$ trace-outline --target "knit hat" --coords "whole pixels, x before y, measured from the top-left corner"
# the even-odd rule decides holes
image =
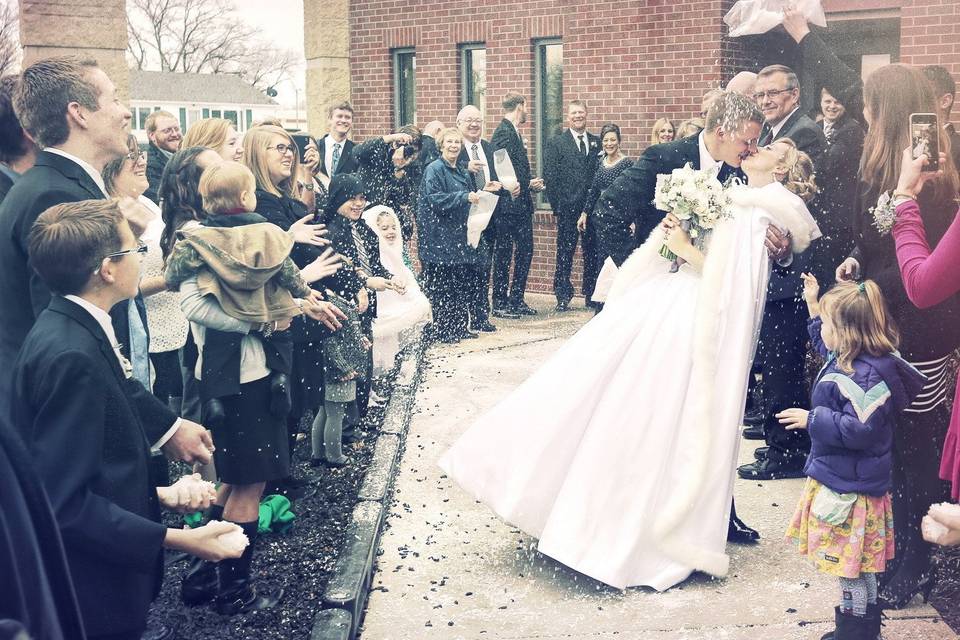
[[[331,179],[328,190],[328,195],[327,204],[325,212],[326,217],[330,218],[336,215],[339,208],[345,203],[350,200],[356,195],[364,193],[364,189],[358,177],[353,174],[337,174]]]

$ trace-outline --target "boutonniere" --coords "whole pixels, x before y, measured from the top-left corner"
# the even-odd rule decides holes
[[[873,218],[873,225],[877,229],[881,236],[889,234],[893,227],[896,220],[896,213],[891,192],[883,192],[879,197],[875,206],[870,208],[869,212]]]

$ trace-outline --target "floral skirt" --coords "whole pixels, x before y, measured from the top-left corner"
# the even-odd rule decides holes
[[[845,522],[839,525],[828,524],[815,516],[811,509],[818,492],[826,487],[814,479],[808,477],[792,521],[787,530],[786,537],[798,540],[800,553],[808,557],[821,572],[840,577],[857,578],[863,573],[879,573],[885,570],[886,561],[894,557],[894,532],[892,499],[889,493],[882,497],[859,495],[851,508]]]

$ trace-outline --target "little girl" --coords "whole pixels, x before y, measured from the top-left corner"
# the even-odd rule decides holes
[[[894,554],[894,537],[890,490],[893,432],[897,415],[909,405],[923,387],[926,377],[897,355],[898,334],[890,319],[881,291],[873,281],[838,283],[818,301],[819,285],[811,274],[803,274],[805,299],[811,317],[808,326],[812,344],[827,361],[814,382],[810,411],[792,407],[776,415],[787,429],[808,429],[811,440],[811,450],[804,471],[808,478],[786,537],[798,540],[800,552],[810,558],[820,571],[839,577],[842,598],[840,607],[835,608],[836,631],[823,636],[822,640],[875,640],[880,634],[880,613],[877,604],[877,576]]]

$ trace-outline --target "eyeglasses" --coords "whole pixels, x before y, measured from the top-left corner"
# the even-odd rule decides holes
[[[178,126],[172,126],[160,130],[160,134],[161,133],[167,136],[176,133],[181,133],[181,128]]]
[[[774,98],[783,93],[794,91],[797,87],[791,87],[786,89],[776,90],[772,90],[757,92],[752,95],[752,97],[755,101],[759,101],[763,100],[768,97]]]
[[[482,124],[482,119],[478,118],[466,118],[468,119],[463,119],[462,121],[467,124]]]
[[[275,149],[282,156],[288,153],[295,154],[296,150],[297,149],[295,145],[287,145],[282,143],[274,146],[267,147],[267,149]]]
[[[110,259],[120,257],[131,254],[144,254],[148,252],[148,246],[142,241],[138,240],[138,244],[136,248],[129,249],[111,253],[104,256],[104,259]]]
[[[126,159],[130,160],[134,164],[138,163],[144,158],[144,154],[138,150],[136,151],[132,151],[125,155]]]

